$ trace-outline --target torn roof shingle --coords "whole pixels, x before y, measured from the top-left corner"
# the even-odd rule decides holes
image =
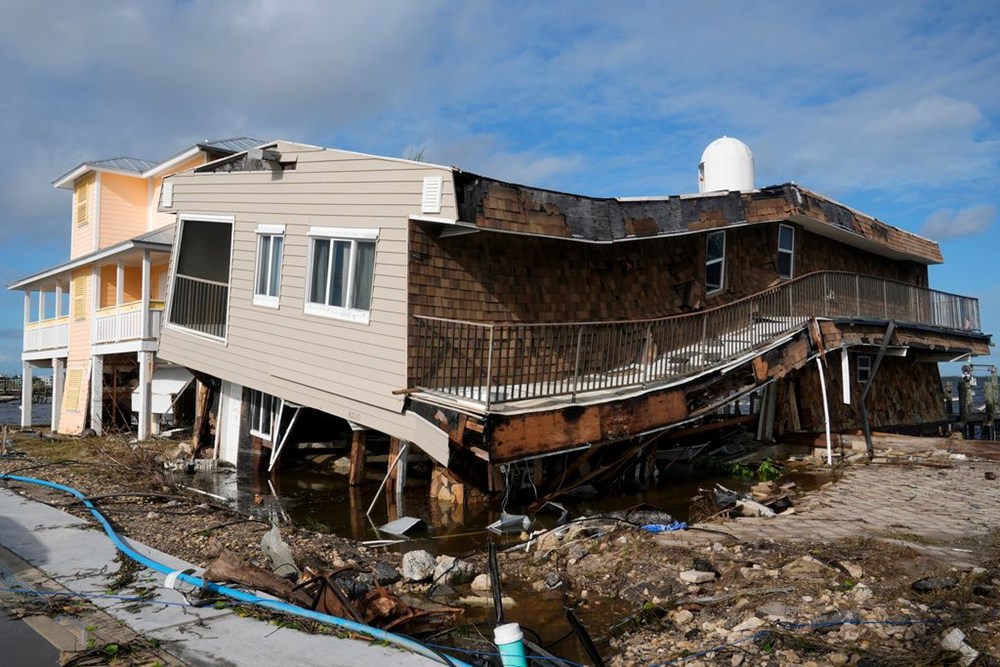
[[[460,219],[485,229],[598,242],[607,242],[688,233],[735,225],[794,220],[818,226],[817,230],[847,234],[844,238],[884,250],[890,256],[903,256],[925,263],[943,262],[939,246],[934,242],[879,221],[791,183],[766,187],[749,192],[720,192],[697,195],[623,199],[589,197],[512,184],[456,170],[455,179]]]
[[[234,137],[230,138],[199,142],[196,146],[209,149],[216,151],[236,153],[251,149],[261,145],[266,142],[260,140],[248,137]]]

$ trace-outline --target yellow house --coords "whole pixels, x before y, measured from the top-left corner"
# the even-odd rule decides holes
[[[99,434],[111,425],[130,430],[136,412],[137,437],[144,440],[158,426],[159,416],[170,408],[153,399],[153,374],[162,367],[156,359],[173,233],[173,216],[156,212],[161,202],[173,198],[170,184],[163,188],[164,178],[261,144],[255,139],[242,137],[198,143],[159,163],[127,157],[85,162],[54,181],[54,187],[72,191],[70,260],[13,283],[8,289],[24,291],[24,314],[22,426],[31,426],[32,378],[35,369],[52,368],[53,379],[51,430],[76,435],[89,427]]]

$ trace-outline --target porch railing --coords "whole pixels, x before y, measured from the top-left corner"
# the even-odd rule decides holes
[[[812,317],[869,319],[920,324],[943,329],[978,331],[980,327],[978,300],[880,278],[837,272],[817,272],[720,307],[682,315],[647,320],[545,324],[487,324],[419,316],[415,317],[414,373],[418,387],[481,403],[488,407],[510,401],[557,396],[570,396],[590,391],[647,386],[694,374],[737,358],[773,340],[801,328]]]
[[[68,344],[69,317],[64,317],[53,318],[27,323],[24,328],[23,351],[38,351],[42,350],[66,348]]]
[[[173,293],[168,322],[175,325],[220,338],[226,337],[229,285],[224,283],[177,274],[172,285]]]
[[[137,301],[99,309],[95,314],[95,325],[94,342],[100,344],[138,340],[143,338],[143,317],[149,317],[149,328],[150,336],[154,338],[158,337],[161,323],[164,304],[160,301],[151,301],[149,310],[144,314],[141,301]]]

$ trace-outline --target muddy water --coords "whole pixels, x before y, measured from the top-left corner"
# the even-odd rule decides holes
[[[425,524],[407,533],[410,537],[385,547],[401,551],[424,549],[434,553],[460,556],[485,549],[490,538],[502,549],[522,542],[520,534],[496,534],[485,527],[500,518],[501,504],[461,512],[430,500],[426,481],[410,477],[402,502],[387,508],[384,493],[376,497],[381,478],[373,471],[360,487],[349,488],[346,476],[301,469],[286,469],[272,480],[265,476],[239,478],[233,473],[201,474],[178,481],[234,500],[239,510],[261,518],[282,517],[304,526],[363,541],[400,539],[377,529],[388,521],[403,516],[421,518]],[[646,503],[669,513],[677,520],[687,521],[690,499],[702,488],[711,488],[716,482],[737,490],[747,490],[755,480],[679,469],[675,466],[669,475],[661,476],[655,485],[626,492],[606,491],[592,498],[559,498],[571,517],[600,514]],[[536,593],[529,589],[508,588],[503,592],[517,603],[506,611],[506,621],[517,621],[528,629],[526,635],[544,646],[565,636],[570,628],[564,617],[561,596]],[[619,599],[591,597],[587,605],[578,611],[579,618],[595,639],[636,609]],[[550,652],[576,662],[588,661],[575,638],[571,636],[551,646]],[[832,479],[828,474],[792,473],[785,479],[795,481],[800,490],[810,490]],[[496,620],[492,607],[468,608],[464,621],[489,625]],[[561,515],[557,510],[535,514],[532,529],[555,527]],[[505,509],[511,513],[524,512],[523,508],[512,504]],[[375,500],[370,517],[365,513]]]

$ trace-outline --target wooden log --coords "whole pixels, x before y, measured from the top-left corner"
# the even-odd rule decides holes
[[[349,483],[350,486],[356,486],[362,483],[364,477],[366,446],[366,430],[353,430],[352,435],[351,448],[350,452]]]
[[[196,380],[195,411],[194,423],[192,433],[192,448],[196,456],[201,444],[202,435],[208,415],[209,403],[209,387],[199,380]]]
[[[204,572],[204,578],[210,581],[235,583],[265,592],[300,606],[308,607],[311,601],[306,593],[294,590],[295,584],[287,579],[279,576],[270,571],[243,561],[233,553],[225,548],[214,537],[209,540],[209,554],[215,556]]]

